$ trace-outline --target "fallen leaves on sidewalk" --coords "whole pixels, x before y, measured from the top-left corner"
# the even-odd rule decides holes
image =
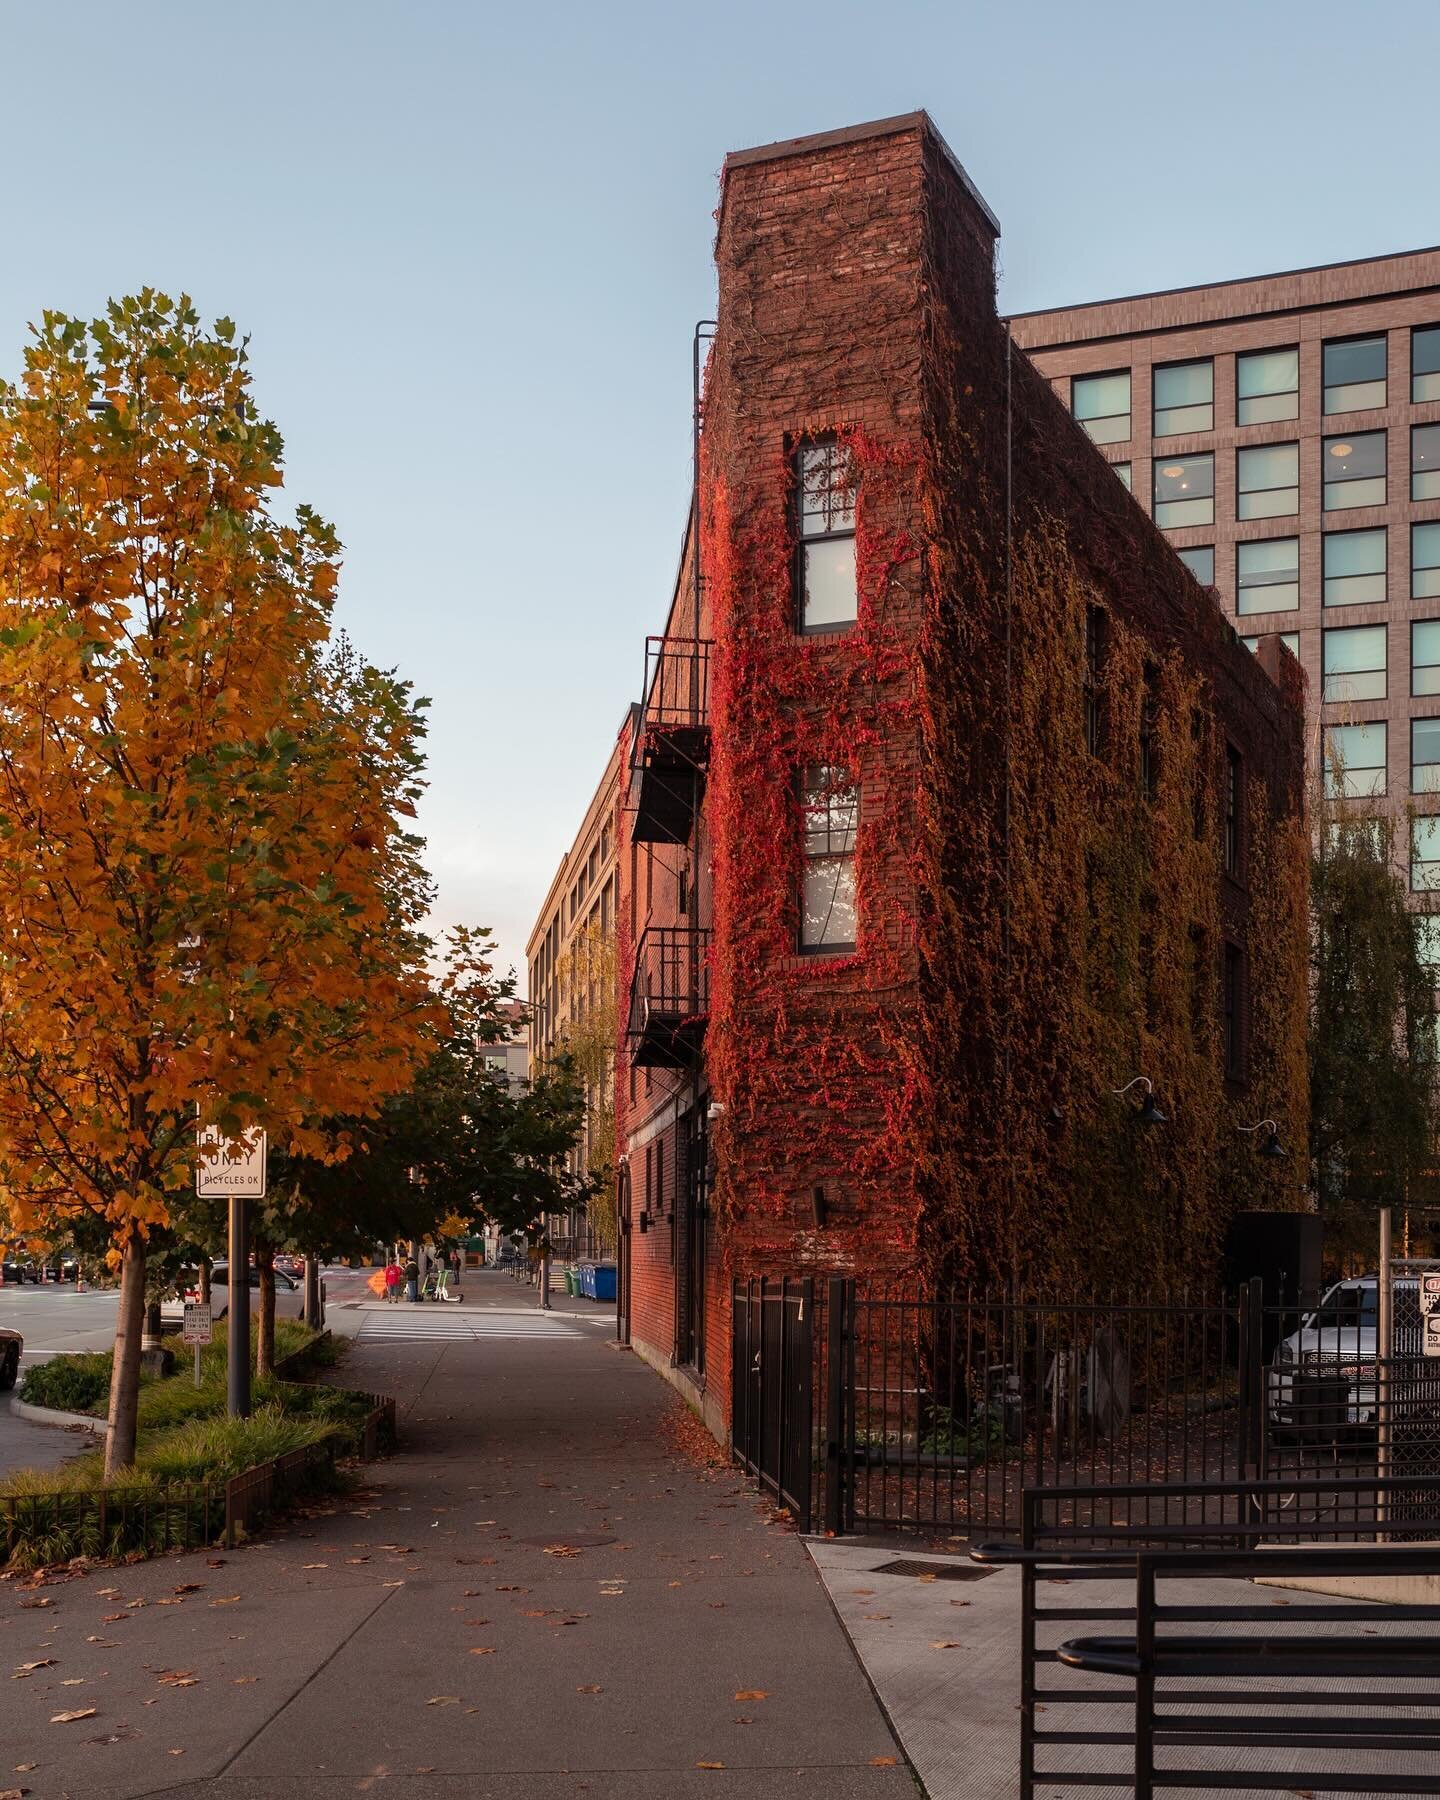
[[[157,1681],[161,1685],[179,1688],[197,1685],[199,1678],[194,1676],[190,1671],[180,1670],[167,1670],[157,1673]]]
[[[176,1595],[186,1595],[201,1591],[205,1584],[198,1582],[184,1582],[173,1587],[172,1592]]]
[[[869,1766],[878,1767],[896,1767],[898,1759],[892,1756],[874,1756],[869,1761]]]
[[[601,1685],[581,1685],[576,1688],[577,1693],[591,1695],[600,1694],[603,1690]]]
[[[95,1707],[84,1708],[61,1712],[51,1716],[50,1723],[67,1723],[74,1722],[95,1716],[98,1711]]]
[[[482,1656],[496,1654],[496,1647],[471,1647],[468,1653],[475,1656]]]
[[[695,1767],[708,1770],[723,1770],[726,1766],[722,1761],[697,1761]]]
[[[16,1680],[26,1678],[34,1672],[48,1667],[55,1666],[57,1659],[49,1657],[23,1663],[18,1668],[11,1678]]]
[[[944,1650],[965,1647],[960,1642],[952,1640],[939,1640],[930,1642],[931,1649]]]
[[[426,1702],[427,1706],[433,1707],[460,1704],[460,1699],[456,1696],[434,1696]]]
[[[210,1605],[213,1607],[225,1606],[238,1603],[242,1597],[238,1594],[229,1596],[217,1597],[211,1600]]]
[[[734,1702],[762,1701],[768,1699],[770,1693],[766,1690],[751,1689],[737,1691],[734,1695]]]
[[[550,1557],[561,1558],[576,1557],[583,1554],[582,1550],[570,1545],[561,1543],[544,1547],[543,1553]]]

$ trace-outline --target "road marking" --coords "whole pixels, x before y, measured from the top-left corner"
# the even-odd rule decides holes
[[[361,1323],[357,1337],[375,1340],[425,1342],[443,1341],[577,1339],[584,1335],[568,1322],[521,1314],[489,1318],[479,1315],[462,1318],[440,1316],[420,1319],[398,1318],[381,1314],[370,1314]]]

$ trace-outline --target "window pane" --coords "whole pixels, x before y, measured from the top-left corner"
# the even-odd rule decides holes
[[[1416,500],[1440,498],[1440,425],[1427,425],[1414,428],[1411,438],[1411,499]]]
[[[1206,586],[1214,586],[1214,546],[1200,546],[1183,549],[1178,549],[1177,553],[1180,559],[1190,570],[1197,581]]]
[[[853,622],[857,616],[855,561],[855,540],[852,536],[808,540],[803,546],[803,576],[804,582],[803,625],[808,629]]]
[[[1298,658],[1300,653],[1300,638],[1298,633],[1281,633],[1280,637],[1282,642],[1287,649]],[[1242,644],[1253,653],[1258,652],[1259,646],[1263,640],[1263,636],[1254,636],[1241,638]]]
[[[1386,532],[1382,529],[1326,535],[1323,540],[1324,604],[1328,606],[1384,602],[1386,598]]]
[[[1297,444],[1253,447],[1240,450],[1237,456],[1237,517],[1242,520],[1290,515],[1298,511],[1299,453]]]
[[[1440,325],[1416,329],[1412,334],[1412,402],[1440,399]]]
[[[1298,348],[1248,353],[1237,357],[1237,424],[1250,424],[1298,417]]]
[[[1122,442],[1130,437],[1130,375],[1128,371],[1075,377],[1072,381],[1072,413],[1082,424],[1096,443]]]
[[[1327,727],[1324,734],[1325,788],[1327,796],[1353,798],[1383,795],[1386,788],[1386,724],[1379,722],[1369,724]]]
[[[800,534],[806,538],[831,532],[854,530],[854,492],[847,453],[835,443],[805,446],[800,453]]]
[[[1323,354],[1324,378],[1324,410],[1327,414],[1383,406],[1386,402],[1386,339],[1383,336],[1325,344]]]
[[[1327,702],[1384,698],[1386,693],[1386,628],[1382,626],[1326,630],[1323,643],[1323,699]]]
[[[1411,592],[1413,598],[1425,598],[1440,595],[1440,522],[1418,524],[1412,527],[1412,567]]]
[[[1154,408],[1154,429],[1156,437],[1188,432],[1213,429],[1213,362],[1206,360],[1155,368],[1153,378]]]
[[[1412,888],[1418,891],[1428,890],[1440,886],[1440,815],[1415,818],[1412,823],[1411,843],[1412,847]]]
[[[1117,462],[1111,464],[1112,469],[1127,491],[1132,491],[1132,465],[1128,462]]]
[[[1413,695],[1420,696],[1440,693],[1440,620],[1414,621],[1411,630],[1411,690]]]
[[[1440,792],[1440,719],[1417,719],[1411,721],[1411,792],[1418,793]]]
[[[1440,965],[1440,913],[1414,914],[1418,956],[1423,966],[1433,969]]]
[[[1214,519],[1214,493],[1213,454],[1197,455],[1156,462],[1154,468],[1154,515],[1156,523],[1163,528],[1173,528],[1189,525],[1212,524]]]
[[[1324,489],[1324,510],[1331,511],[1347,507],[1384,504],[1386,499],[1386,432],[1375,432],[1342,437],[1328,437],[1323,442],[1322,466]]]
[[[856,943],[856,914],[853,858],[846,856],[811,858],[804,872],[801,941],[806,946],[847,946]]]
[[[1295,538],[1242,542],[1236,546],[1237,596],[1237,613],[1243,616],[1266,612],[1297,610],[1299,605],[1299,585],[1298,581],[1299,543]]]

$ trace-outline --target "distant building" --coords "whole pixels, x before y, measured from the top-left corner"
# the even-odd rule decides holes
[[[526,946],[529,986],[528,1066],[532,1076],[560,1051],[574,1057],[586,1088],[586,1118],[582,1136],[570,1158],[573,1173],[590,1175],[600,1187],[597,1203],[549,1221],[549,1237],[560,1259],[612,1257],[616,1248],[614,1218],[614,1085],[616,978],[615,944],[621,877],[618,858],[619,810],[624,798],[634,714],[629,708],[574,842],[559,864]]]

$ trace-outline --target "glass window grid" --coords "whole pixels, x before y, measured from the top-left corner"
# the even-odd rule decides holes
[[[1440,400],[1440,324],[1413,328],[1411,336],[1411,403]]]
[[[1213,545],[1177,548],[1177,554],[1198,582],[1204,586],[1215,586],[1215,554]]]
[[[1071,413],[1097,444],[1126,442],[1131,436],[1131,372],[1127,369],[1073,376],[1071,383]],[[1123,395],[1123,410],[1116,405]]]
[[[1440,423],[1415,426],[1411,433],[1411,472],[1410,495],[1413,502],[1440,498]]]
[[[1236,545],[1236,613],[1240,617],[1299,609],[1299,539],[1292,537],[1240,540]]]
[[[1175,364],[1157,365],[1152,370],[1153,436],[1157,438],[1214,430],[1214,381],[1213,358],[1202,358]]]
[[[1286,346],[1236,354],[1236,421],[1238,425],[1258,424],[1297,418],[1299,413],[1299,347]]]
[[[837,951],[855,947],[854,853],[858,818],[858,795],[848,770],[830,765],[808,765],[802,775],[802,802],[805,862],[800,928],[800,948],[809,951]]]
[[[1411,622],[1411,693],[1414,698],[1440,694],[1440,619]]]
[[[1410,720],[1411,749],[1411,793],[1415,795],[1440,792],[1440,718],[1418,718]]]
[[[1326,703],[1347,703],[1387,698],[1387,627],[1382,624],[1354,627],[1328,628],[1322,634],[1322,700]]]
[[[1440,597],[1440,521],[1415,523],[1411,529],[1411,598],[1420,599]]]
[[[1153,464],[1153,518],[1161,529],[1214,524],[1214,455],[1210,451],[1169,458],[1156,457]]]
[[[1322,411],[1327,416],[1356,411],[1383,408],[1387,403],[1387,341],[1385,335],[1372,333],[1358,338],[1328,341],[1322,346],[1323,380]]]
[[[796,500],[799,547],[799,627],[802,633],[835,631],[855,622],[859,610],[855,576],[855,489],[848,452],[832,439],[803,444],[796,454]]]
[[[1371,798],[1384,796],[1387,786],[1387,725],[1382,721],[1327,727],[1324,732],[1324,788],[1327,798]]]
[[[1388,556],[1387,533],[1384,526],[1353,531],[1325,533],[1322,538],[1323,584],[1322,602],[1326,608],[1360,604],[1383,604],[1387,598],[1387,576]]]
[[[1440,890],[1440,815],[1427,815],[1412,819],[1411,834],[1411,887],[1414,892],[1427,892]]]
[[[1251,445],[1238,449],[1236,455],[1236,516],[1239,521],[1248,521],[1294,515],[1299,511],[1299,444]]]
[[[1326,436],[1322,442],[1322,472],[1323,510],[1329,512],[1362,506],[1386,504],[1387,433],[1382,431]]]
[[[1433,970],[1440,966],[1440,913],[1414,913],[1418,958],[1423,966]]]

